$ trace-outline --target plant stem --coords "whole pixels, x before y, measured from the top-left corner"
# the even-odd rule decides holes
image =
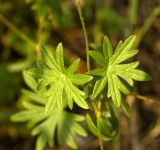
[[[31,47],[35,48],[35,43],[27,36],[17,28],[10,22],[1,14],[0,15],[0,21],[4,24],[10,29],[16,33],[19,37],[28,43]]]
[[[156,7],[155,7],[150,15],[144,23],[140,30],[138,31],[137,38],[135,45],[135,47],[138,47],[141,41],[146,33],[149,29],[152,24],[156,18],[160,13],[160,5]]]
[[[98,133],[99,131],[98,135],[99,134],[98,138],[99,142],[100,150],[104,150],[104,148],[101,136],[100,126],[98,121],[97,121]],[[97,116],[97,120],[98,118],[99,117],[101,116]]]
[[[136,97],[140,100],[142,100],[146,102],[155,103],[160,104],[159,100],[158,102],[159,98],[158,100],[151,97],[149,97],[137,94],[138,95],[133,95]]]
[[[89,48],[88,35],[86,29],[86,28],[82,14],[81,7],[81,5],[80,0],[77,0],[77,4],[78,10],[79,15],[82,26],[82,27],[84,34],[86,46],[86,50],[87,64],[87,70],[90,71],[90,63],[89,52]],[[100,150],[104,150],[104,149],[101,137],[100,138],[101,134],[99,129],[99,134],[98,141],[99,139]],[[96,116],[97,114],[97,109],[94,103],[92,103],[93,107],[95,110]]]
[[[86,47],[86,51],[87,63],[87,70],[90,71],[90,63],[89,52],[89,48],[88,35],[86,29],[86,28],[82,14],[81,5],[80,0],[77,0],[77,4],[78,10],[79,15],[82,26],[82,27],[84,34]]]
[[[129,16],[131,28],[133,29],[137,22],[137,18],[138,6],[139,1],[137,0],[130,0],[129,3],[130,3],[129,8]]]
[[[101,136],[101,133],[99,121],[98,121],[101,116],[101,105],[100,100],[98,104],[97,105],[99,106],[95,106],[95,113],[97,120],[98,134],[99,134],[98,138],[99,142],[100,150],[104,150],[103,144]]]
[[[104,149],[101,137],[97,138],[99,139],[100,150],[104,150]]]
[[[42,43],[42,37],[41,39],[42,35],[41,37],[42,34],[44,21],[44,17],[43,16],[39,18],[39,21],[37,35],[37,44],[38,42],[36,50],[38,60],[39,59],[41,58],[40,48]]]

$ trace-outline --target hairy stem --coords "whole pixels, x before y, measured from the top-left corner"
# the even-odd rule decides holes
[[[89,52],[89,48],[88,35],[86,29],[86,28],[82,14],[81,5],[80,0],[77,0],[77,4],[78,10],[79,15],[82,26],[82,27],[84,34],[86,47],[86,51],[87,63],[87,70],[90,71],[90,63]]]

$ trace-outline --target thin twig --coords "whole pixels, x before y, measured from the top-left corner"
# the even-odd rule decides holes
[[[133,95],[138,98],[140,100],[147,102],[155,103],[160,104],[160,101],[154,100],[153,99],[153,98],[142,95],[138,94]]]
[[[104,148],[101,137],[97,138],[99,139],[100,150],[104,150]]]
[[[89,52],[89,48],[88,35],[86,29],[86,28],[82,14],[81,7],[81,5],[80,0],[77,0],[77,4],[78,10],[79,15],[82,26],[82,27],[84,34],[86,47],[86,51],[87,63],[87,70],[90,71],[90,63]]]

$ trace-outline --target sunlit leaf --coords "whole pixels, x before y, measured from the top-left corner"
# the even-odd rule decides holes
[[[37,77],[37,78],[39,82],[38,89],[47,89],[47,90],[44,94],[48,99],[46,106],[45,112],[47,113],[51,111],[55,106],[55,105],[59,107],[61,109],[63,109],[66,103],[67,103],[70,109],[72,109],[73,105],[73,101],[74,102],[79,106],[85,109],[89,108],[87,103],[85,99],[85,93],[79,89],[76,85],[83,85],[92,80],[92,76],[80,74],[75,74],[75,72],[78,66],[79,62],[79,60],[77,60],[67,69],[64,68],[63,51],[62,43],[57,46],[56,53],[56,60],[52,55],[50,51],[49,51],[43,46],[41,50],[43,61],[39,63],[36,69],[31,69],[27,71],[27,72],[33,76]],[[64,95],[66,95],[65,99]]]
[[[107,92],[108,97],[111,97],[114,103],[117,107],[120,107],[122,98],[121,92],[125,93],[123,94],[128,94],[129,92],[128,85],[133,86],[133,80],[142,81],[146,81],[151,79],[151,78],[147,73],[135,68],[138,66],[139,62],[127,63],[126,61],[130,58],[134,56],[138,53],[138,50],[132,50],[133,45],[135,41],[135,36],[131,36],[123,42],[119,42],[119,43],[115,51],[113,51],[112,46],[108,38],[106,37],[104,38],[103,45],[103,54],[99,54],[100,52],[92,51],[91,50],[90,55],[95,59],[97,63],[102,65],[104,70],[103,72],[100,69],[90,71],[89,74],[98,75],[102,77],[96,82],[96,83],[93,90],[92,97],[93,99],[97,97],[107,85],[108,83],[108,94]],[[98,73],[96,72],[100,71],[103,73],[102,74]],[[97,53],[99,57],[95,58]],[[126,83],[128,83],[127,87]]]

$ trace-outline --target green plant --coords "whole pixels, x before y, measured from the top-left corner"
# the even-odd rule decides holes
[[[41,53],[42,59],[38,61],[30,68],[23,72],[24,79],[30,90],[23,89],[22,93],[28,97],[28,101],[23,101],[24,110],[21,111],[12,116],[12,120],[18,122],[28,122],[28,127],[32,129],[32,135],[38,135],[36,149],[38,150],[42,150],[47,143],[51,146],[54,146],[54,137],[56,137],[59,144],[63,145],[65,144],[73,148],[78,148],[72,137],[78,134],[85,137],[87,134],[83,127],[78,123],[85,120],[84,116],[71,112],[74,108],[74,103],[82,109],[88,109],[86,116],[86,121],[90,130],[99,140],[101,150],[104,150],[102,140],[106,140],[107,141],[113,139],[118,133],[118,112],[120,107],[122,107],[127,115],[131,112],[128,104],[125,99],[125,95],[128,95],[132,86],[133,88],[133,80],[142,81],[147,81],[152,78],[146,73],[138,69],[139,62],[130,62],[129,59],[136,55],[139,52],[133,48],[136,37],[132,35],[123,42],[121,40],[114,51],[110,40],[105,36],[103,41],[103,45],[100,48],[89,51],[88,44],[88,38],[81,11],[80,4],[80,0],[78,0],[78,9],[85,37],[86,45],[87,64],[88,72],[84,73],[85,74],[76,73],[80,60],[79,58],[66,69],[63,56],[63,47],[61,43],[57,46],[55,58],[52,53],[43,46],[41,46]],[[97,64],[101,66],[101,67],[90,71],[90,56],[94,58]],[[92,116],[88,113],[92,112]]]

